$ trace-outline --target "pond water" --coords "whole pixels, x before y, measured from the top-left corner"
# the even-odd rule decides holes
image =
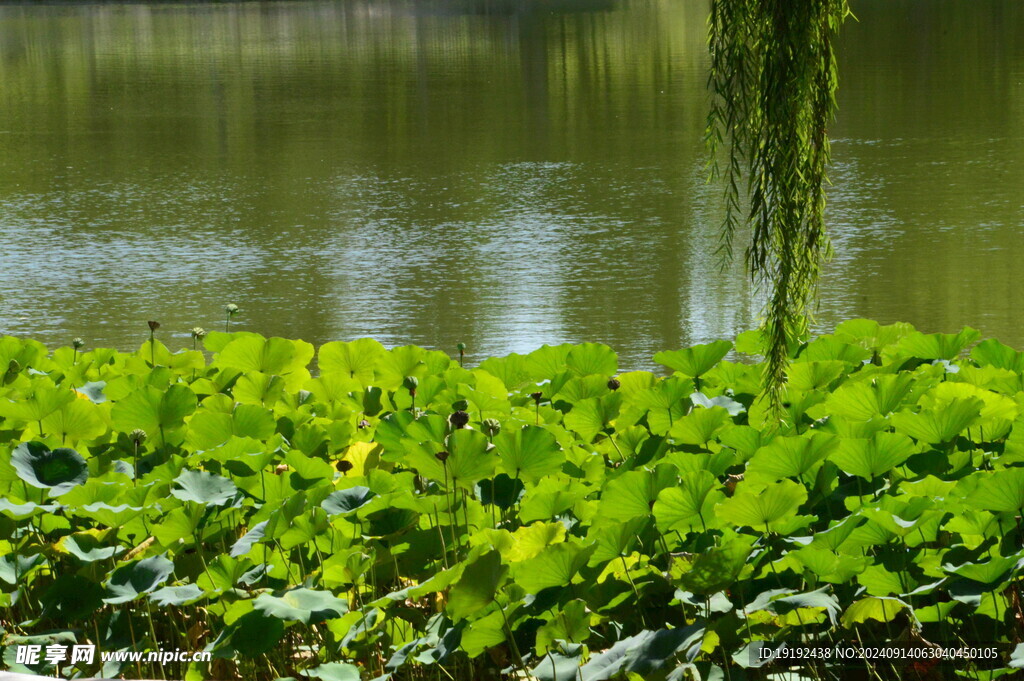
[[[34,337],[54,346],[81,335],[90,346],[136,347],[148,336],[147,319],[159,320],[169,346],[184,346],[190,327],[222,328],[225,302],[242,307],[233,327],[321,342],[372,335],[388,345],[414,343],[450,351],[464,340],[470,360],[560,342],[601,341],[619,350],[623,368],[648,368],[655,351],[732,335],[757,323],[760,304],[738,265],[722,270],[714,253],[720,216],[718,190],[705,184],[706,2],[683,0],[359,0],[196,4],[29,4],[0,6],[0,332]],[[821,330],[854,316],[909,321],[926,331],[952,331],[967,323],[1016,346],[1024,345],[1021,289],[1024,277],[1024,4],[1016,0],[856,0],[840,47],[841,111],[832,132],[834,159],[828,218],[837,256],[826,269],[816,323]]]

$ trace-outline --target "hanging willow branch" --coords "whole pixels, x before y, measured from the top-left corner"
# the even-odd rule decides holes
[[[708,82],[713,97],[706,136],[712,155],[713,179],[724,175],[726,214],[721,234],[721,251],[731,260],[735,232],[746,225],[752,232],[745,259],[752,281],[769,292],[764,323],[766,346],[764,385],[772,404],[778,407],[786,377],[789,341],[806,331],[808,309],[815,297],[821,264],[832,255],[823,220],[829,144],[826,128],[835,113],[836,67],[832,43],[848,11],[846,0],[712,0],[710,20],[711,75]],[[728,166],[723,174],[719,168],[719,155],[726,157]]]

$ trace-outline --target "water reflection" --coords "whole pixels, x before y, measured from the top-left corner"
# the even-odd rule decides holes
[[[463,0],[457,3],[387,2],[0,6],[0,237],[6,245],[0,275],[0,332],[31,335],[54,344],[79,335],[93,343],[133,348],[147,336],[144,320],[156,319],[184,345],[192,325],[218,326],[225,301],[241,305],[238,327],[321,342],[371,335],[389,344],[417,343],[448,350],[465,340],[474,358],[566,341],[598,340],[618,348],[624,368],[647,367],[656,350],[730,335],[757,322],[760,303],[739,264],[721,271],[717,259],[718,193],[704,184],[705,3],[662,0],[612,3],[568,0],[543,5],[502,0]],[[1014,344],[1024,341],[1012,309],[1021,253],[1024,52],[1022,9],[1010,0],[977,3],[863,0],[842,44],[842,95],[829,214],[837,250],[822,287],[821,327],[856,314],[947,330],[969,322]]]

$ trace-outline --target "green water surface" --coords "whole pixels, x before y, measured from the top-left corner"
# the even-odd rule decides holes
[[[733,335],[757,323],[760,303],[739,265],[721,271],[716,255],[719,190],[706,186],[702,138],[706,112],[706,2],[685,0],[425,0],[187,4],[25,4],[0,6],[0,333],[31,336],[55,345],[81,335],[90,346],[137,347],[148,335],[147,319],[162,321],[161,337],[173,347],[185,345],[190,327],[222,328],[225,302],[241,306],[234,327],[322,342],[370,335],[389,345],[413,343],[449,350],[464,340],[471,359],[559,342],[601,341],[619,350],[622,368],[647,368],[654,351]],[[858,19],[847,24],[840,49],[841,115],[833,130],[834,164],[828,217],[837,254],[823,278],[818,327],[856,316],[910,321],[924,330],[952,330],[967,323],[1016,346],[1024,345],[1024,238],[1024,4],[1016,0],[851,0]]]

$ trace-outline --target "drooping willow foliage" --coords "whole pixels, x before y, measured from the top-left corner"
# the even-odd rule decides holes
[[[710,17],[711,87],[712,103],[708,124],[708,140],[712,155],[713,177],[725,179],[726,215],[722,230],[722,252],[731,259],[735,234],[742,227],[750,226],[751,236],[746,252],[747,271],[756,285],[768,291],[764,328],[766,341],[765,386],[773,405],[779,405],[788,363],[788,342],[805,330],[809,308],[815,298],[821,265],[831,254],[823,218],[825,203],[824,190],[829,153],[827,126],[835,114],[836,69],[833,42],[848,11],[846,0],[712,0]],[[719,169],[723,158],[728,165],[724,173]]]

